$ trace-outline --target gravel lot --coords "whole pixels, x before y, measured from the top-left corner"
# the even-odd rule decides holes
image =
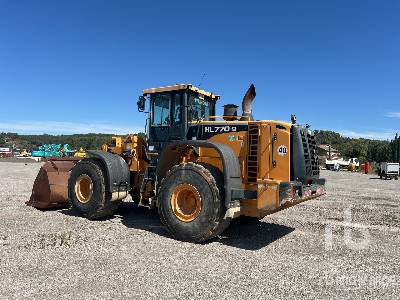
[[[377,298],[400,299],[400,181],[383,181],[368,175],[323,171],[322,175],[327,178],[327,195],[264,218],[261,222],[253,224],[240,224],[236,222],[219,238],[205,244],[190,244],[173,240],[160,222],[156,213],[129,203],[124,204],[115,217],[104,221],[91,221],[71,215],[68,210],[39,211],[24,204],[29,198],[33,182],[40,167],[40,163],[0,163],[0,299],[143,299],[156,298],[183,299],[204,298],[267,299],[330,298],[373,299]]]

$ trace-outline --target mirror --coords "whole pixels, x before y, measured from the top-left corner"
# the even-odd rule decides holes
[[[141,112],[143,112],[145,110],[145,106],[146,98],[144,96],[140,96],[137,102],[138,111]]]

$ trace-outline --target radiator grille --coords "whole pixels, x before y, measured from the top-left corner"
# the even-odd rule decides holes
[[[257,181],[258,165],[258,151],[259,133],[259,129],[258,125],[249,125],[248,130],[248,143],[249,141],[248,148],[249,150],[247,160],[247,178],[249,183],[254,183]]]
[[[304,156],[306,169],[306,175],[309,176],[317,176],[320,174],[320,170],[319,159],[317,153],[317,146],[315,140],[315,136],[312,134],[307,130],[302,130],[301,133],[304,152]]]

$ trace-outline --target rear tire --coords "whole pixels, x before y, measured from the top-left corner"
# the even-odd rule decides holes
[[[95,219],[104,218],[112,215],[118,207],[121,201],[111,201],[111,193],[106,189],[105,180],[102,170],[96,161],[88,159],[84,159],[77,164],[72,170],[68,183],[68,193],[69,201],[73,210],[90,219]]]
[[[167,227],[175,239],[183,241],[200,242],[210,239],[223,232],[229,225],[230,221],[224,218],[226,210],[224,202],[223,176],[219,170],[211,166],[192,163],[185,163],[175,166],[171,169],[162,181],[158,196],[159,212],[161,220]],[[185,196],[180,197],[181,193]],[[184,204],[176,204],[181,202]]]

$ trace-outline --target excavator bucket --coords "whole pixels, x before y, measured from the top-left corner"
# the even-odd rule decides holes
[[[61,208],[69,207],[68,196],[68,181],[72,168],[83,158],[75,157],[65,157],[61,158],[51,158],[41,167],[34,183],[30,200],[26,204],[40,209]]]

